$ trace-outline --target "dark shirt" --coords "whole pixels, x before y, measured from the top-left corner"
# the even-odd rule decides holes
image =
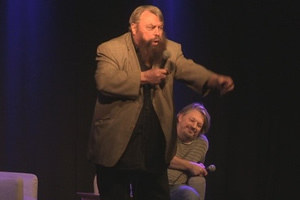
[[[159,120],[152,104],[152,100],[151,93],[153,89],[152,85],[148,84],[143,84],[143,98],[144,96],[143,106],[136,125],[134,129],[126,150],[117,164],[116,167],[120,169],[137,170],[152,172],[161,172],[162,170],[167,168],[164,157],[165,155],[165,140],[164,136]],[[140,63],[142,72],[150,69],[142,63]]]

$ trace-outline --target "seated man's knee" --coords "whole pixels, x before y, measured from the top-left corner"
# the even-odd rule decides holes
[[[199,194],[194,188],[187,185],[176,185],[178,186],[173,186],[171,189],[171,200],[198,200],[200,199],[200,195]]]
[[[196,176],[197,177],[193,177],[189,178],[188,183],[188,185],[194,188],[200,195],[201,200],[204,200],[206,189],[206,179],[204,177]]]

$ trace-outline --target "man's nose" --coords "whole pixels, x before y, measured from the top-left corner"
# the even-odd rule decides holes
[[[193,123],[192,126],[193,129],[196,129],[197,127],[197,123]]]
[[[160,34],[160,28],[158,27],[156,27],[154,31],[155,36],[159,36]]]

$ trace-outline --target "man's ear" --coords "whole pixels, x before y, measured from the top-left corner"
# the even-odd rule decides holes
[[[136,33],[137,28],[137,24],[135,23],[131,23],[130,27],[131,25],[131,29],[132,33],[134,36]]]
[[[182,116],[184,115],[181,114],[177,114],[177,120],[179,123],[182,119]]]

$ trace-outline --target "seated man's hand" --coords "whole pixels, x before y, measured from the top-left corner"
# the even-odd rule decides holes
[[[190,162],[189,170],[192,176],[206,176],[208,174],[207,170],[206,170],[204,165],[202,163]]]

